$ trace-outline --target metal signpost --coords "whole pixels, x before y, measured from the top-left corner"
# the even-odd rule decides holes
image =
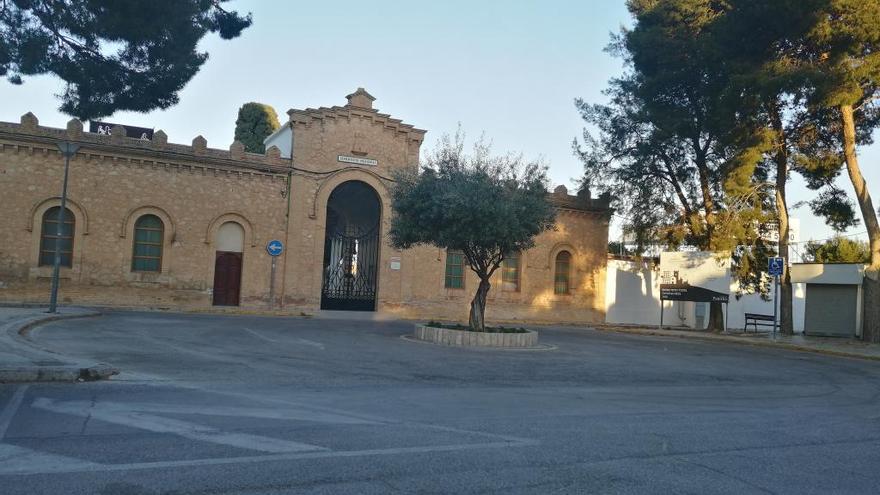
[[[61,240],[63,233],[64,217],[65,217],[70,157],[74,156],[79,147],[79,144],[68,142],[61,142],[57,144],[60,153],[65,157],[65,162],[61,200],[57,221],[57,225],[54,252],[53,273],[52,278],[50,300],[48,313],[57,313],[57,300],[59,285],[61,257]],[[73,253],[69,254],[72,258]]]
[[[768,259],[768,274],[774,277],[774,288],[773,333],[773,337],[775,341],[778,322],[778,312],[777,307],[778,301],[779,281],[779,277],[783,275],[785,263],[785,259],[782,257],[773,257]]]
[[[266,249],[271,258],[271,272],[270,276],[269,299],[270,310],[274,307],[275,300],[274,293],[274,285],[276,269],[276,261],[278,256],[282,254],[283,250],[283,243],[278,240],[272,240],[267,243]]]

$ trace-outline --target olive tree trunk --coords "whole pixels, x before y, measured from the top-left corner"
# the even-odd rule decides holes
[[[480,332],[485,331],[485,320],[484,318],[487,295],[491,287],[488,276],[485,278],[481,278],[478,288],[471,304],[469,319],[469,325],[471,330]]]
[[[868,234],[870,251],[870,263],[866,271],[863,307],[863,339],[872,342],[880,342],[880,292],[878,288],[880,276],[880,225],[865,181],[861,173],[856,151],[854,113],[852,105],[842,105],[840,109],[843,128],[844,155],[847,169]]]

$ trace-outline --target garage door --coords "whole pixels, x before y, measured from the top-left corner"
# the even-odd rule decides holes
[[[811,335],[846,337],[854,337],[857,319],[857,308],[858,286],[852,285],[807,284],[806,294],[805,333]]]

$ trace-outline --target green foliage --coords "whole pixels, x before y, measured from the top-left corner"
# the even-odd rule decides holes
[[[880,26],[877,21],[880,8],[877,2],[826,0],[783,0],[777,1],[729,0],[727,12],[719,22],[718,32],[723,33],[728,60],[737,72],[736,80],[745,91],[756,95],[765,105],[749,109],[753,121],[767,120],[766,128],[773,127],[774,112],[778,122],[773,153],[782,152],[782,158],[790,161],[790,167],[805,178],[810,189],[822,192],[809,203],[814,213],[825,217],[827,223],[839,231],[857,223],[852,204],[834,182],[841,172],[844,161],[839,104],[856,104],[856,143],[869,144],[878,122],[877,112],[870,100],[876,92],[875,78],[879,73],[877,60],[858,60],[875,51],[880,37]]]
[[[417,245],[430,245],[442,248],[462,251],[469,267],[481,280],[471,305],[470,328],[476,331],[485,331],[484,313],[490,278],[508,254],[533,248],[535,237],[543,231],[554,228],[555,210],[548,200],[546,167],[536,162],[524,163],[520,156],[491,156],[488,146],[479,141],[470,156],[463,152],[463,136],[458,132],[454,139],[444,135],[422,170],[399,174],[391,192],[394,214],[390,230],[391,244],[400,250]]]
[[[835,232],[842,232],[851,227],[857,226],[860,222],[855,213],[852,202],[843,190],[835,187],[829,187],[816,198],[809,202],[810,207],[815,215],[825,218],[826,224],[832,227]]]
[[[631,249],[627,248],[625,244],[619,241],[609,241],[607,248],[609,254],[625,256],[633,255],[634,253]]]
[[[858,106],[874,97],[880,88],[880,56],[877,51],[880,46],[880,3],[875,1],[855,0],[808,0],[792,5],[796,12],[807,12],[813,16],[814,21],[800,38],[794,39],[801,42],[795,57],[800,64],[799,71],[812,82],[812,100],[817,106],[834,107],[845,105]]]
[[[522,251],[533,247],[535,236],[554,226],[555,211],[548,199],[546,167],[535,162],[525,163],[517,156],[491,156],[487,146],[478,142],[472,155],[463,153],[463,137],[458,133],[454,139],[445,136],[419,173],[401,173],[392,192],[392,205],[395,212],[390,231],[392,245],[402,249],[421,244],[462,251],[470,268],[482,277],[498,268],[506,253]]]
[[[866,263],[870,262],[871,253],[868,244],[863,241],[849,239],[845,237],[839,236],[822,243],[811,241],[806,244],[806,253],[808,258],[817,263]]]
[[[172,0],[130,1],[95,0],[86,1],[64,0],[29,0],[25,1],[3,1],[0,7],[0,74],[14,84],[21,84],[24,76],[52,74],[66,82],[66,88],[60,95],[62,112],[83,119],[102,117],[120,110],[144,112],[158,108],[166,108],[178,102],[178,93],[198,71],[207,58],[207,53],[197,51],[198,42],[209,32],[216,32],[224,39],[233,39],[251,24],[251,15],[241,16],[236,12],[224,10],[220,5],[228,0]]]
[[[236,122],[234,139],[243,143],[246,151],[253,153],[265,153],[265,148],[263,141],[280,127],[279,121],[276,112],[271,106],[254,102],[249,102],[240,107]]]
[[[627,3],[636,21],[634,27],[613,38],[608,50],[624,59],[626,74],[610,81],[607,91],[610,103],[596,106],[577,99],[576,104],[589,127],[575,148],[585,165],[585,181],[610,190],[617,210],[626,221],[624,228],[635,235],[640,253],[652,238],[673,249],[685,244],[707,250],[732,252],[740,285],[761,288],[759,262],[770,249],[760,234],[760,226],[772,220],[772,193],[766,185],[767,169],[762,164],[763,155],[773,146],[771,134],[743,119],[743,111],[755,105],[754,97],[741,89],[715,26],[724,13],[725,3],[708,0],[634,0]]]

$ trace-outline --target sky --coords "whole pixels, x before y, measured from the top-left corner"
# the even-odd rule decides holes
[[[542,159],[549,165],[551,182],[573,188],[584,167],[572,153],[572,141],[581,135],[584,125],[573,103],[577,96],[599,104],[606,100],[601,91],[623,69],[620,61],[603,51],[611,34],[632,23],[622,0],[525,1],[505,0],[422,2],[387,0],[376,2],[326,0],[321,2],[238,0],[228,3],[227,8],[253,14],[254,23],[238,38],[227,42],[214,35],[207,36],[199,46],[211,55],[201,70],[181,92],[179,105],[145,114],[121,112],[102,120],[165,131],[172,142],[189,144],[196,135],[204,135],[210,147],[226,149],[232,141],[238,108],[251,100],[272,105],[284,122],[287,109],[345,104],[345,96],[361,86],[377,98],[373,107],[428,131],[422,152],[431,149],[442,134],[455,132],[459,124],[471,139],[483,134],[492,141],[495,153],[520,152],[528,159]],[[26,112],[32,111],[44,126],[63,127],[70,118],[60,113],[55,95],[64,88],[60,80],[49,76],[27,78],[21,87],[0,80],[0,121],[15,122]],[[880,201],[880,144],[860,149],[862,169],[874,198]],[[792,216],[801,220],[801,239],[825,239],[834,233],[805,206],[792,210]],[[791,205],[815,197],[795,174],[788,192]],[[619,236],[619,219],[613,219],[611,238]],[[843,175],[839,186],[851,193],[850,181]],[[846,232],[856,237],[865,229],[861,226]]]

